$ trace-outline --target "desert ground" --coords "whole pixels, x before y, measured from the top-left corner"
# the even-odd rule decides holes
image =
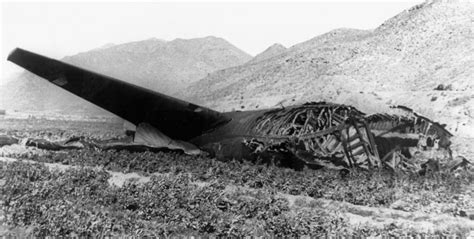
[[[245,235],[264,236],[350,236],[447,236],[472,237],[474,229],[474,172],[471,168],[453,172],[447,171],[430,172],[424,175],[412,174],[382,170],[373,171],[353,170],[347,173],[329,170],[307,170],[299,171],[267,165],[254,165],[244,161],[221,162],[205,156],[192,156],[171,152],[152,152],[102,151],[91,147],[78,150],[48,151],[16,144],[0,148],[1,220],[0,235],[5,236],[147,236],[241,236]],[[78,136],[93,139],[108,139],[124,137],[123,123],[113,121],[91,120],[87,121],[34,118],[15,119],[4,117],[0,120],[0,135],[9,135],[21,138],[44,138],[56,141]],[[461,150],[468,158],[473,157],[469,139],[455,139],[454,152]]]

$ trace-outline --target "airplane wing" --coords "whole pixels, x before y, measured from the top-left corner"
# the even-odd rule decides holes
[[[8,56],[8,60],[62,88],[136,125],[143,123],[148,123],[160,131],[173,139],[188,140],[200,135],[204,132],[212,129],[219,125],[231,120],[218,112],[135,85],[107,76],[87,70],[25,50],[17,48]]]

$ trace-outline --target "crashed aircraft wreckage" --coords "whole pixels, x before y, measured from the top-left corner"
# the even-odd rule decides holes
[[[16,49],[9,55],[8,60],[62,88],[138,126],[132,143],[96,144],[103,149],[134,149],[139,148],[180,150],[187,154],[199,154],[204,151],[221,160],[244,159],[300,169],[304,167],[317,168],[324,167],[338,169],[355,167],[366,168],[375,168],[384,165],[391,167],[395,164],[406,163],[406,159],[412,157],[409,148],[419,148],[425,151],[441,151],[446,153],[447,157],[451,157],[449,146],[451,134],[441,125],[402,106],[393,107],[400,114],[375,114],[367,116],[352,106],[322,102],[317,102],[277,109],[229,112],[222,113],[184,101],[138,86],[21,49]],[[67,147],[71,144],[61,144],[57,148]],[[29,145],[36,145],[33,140]]]

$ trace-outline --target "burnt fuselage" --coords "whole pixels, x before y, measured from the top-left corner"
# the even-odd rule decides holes
[[[224,113],[225,117],[232,120],[194,138],[190,142],[221,160],[244,159],[255,161],[276,161],[275,163],[296,168],[300,168],[304,165],[315,167],[343,168],[356,166],[366,168],[374,166],[380,166],[382,160],[397,150],[407,157],[411,157],[409,153],[409,148],[415,148],[424,145],[421,150],[435,146],[431,142],[437,141],[440,148],[449,149],[449,139],[452,135],[437,123],[404,108],[404,112],[398,115],[382,114],[375,114],[368,116],[351,106],[321,102],[317,102],[276,109]]]
[[[349,106],[322,102],[318,102],[278,109],[225,113],[225,116],[231,119],[228,123],[205,133],[189,141],[220,159],[244,159],[269,161],[276,160],[275,164],[294,164],[299,165],[303,164],[316,167],[323,166],[336,168],[340,167],[361,166],[367,167],[378,165],[378,156],[372,136],[363,121],[364,114],[353,107]]]

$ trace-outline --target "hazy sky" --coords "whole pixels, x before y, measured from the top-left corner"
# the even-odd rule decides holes
[[[199,3],[194,1],[190,3],[180,2],[152,2],[132,3],[122,2],[118,3],[110,2],[97,3],[89,2],[44,3],[38,2],[2,3],[1,26],[1,43],[2,71],[1,78],[4,79],[21,69],[6,60],[7,54],[17,46],[52,57],[58,58],[99,47],[107,43],[122,43],[146,39],[154,37],[166,40],[172,40],[176,38],[192,38],[212,35],[224,38],[236,46],[252,55],[256,55],[274,43],[280,43],[288,47],[304,41],[331,30],[342,27],[364,29],[373,29],[391,17],[422,1],[386,2],[336,2],[284,2],[274,3],[266,1],[258,3],[250,2]]]

